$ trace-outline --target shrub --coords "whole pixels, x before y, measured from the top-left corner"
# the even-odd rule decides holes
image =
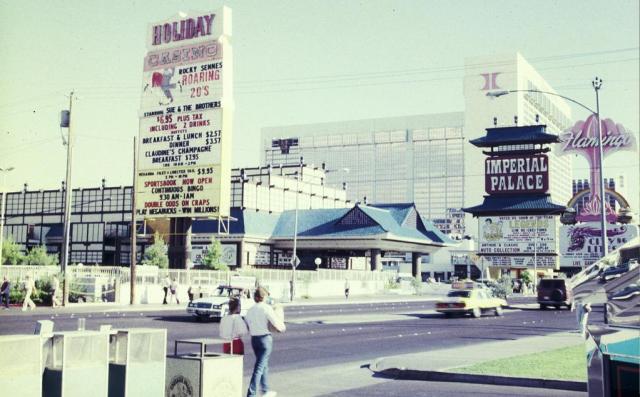
[[[54,266],[58,265],[58,259],[56,255],[48,254],[45,246],[39,246],[31,249],[28,253],[24,259],[23,264],[31,266]]]
[[[2,250],[2,265],[20,265],[24,261],[25,257],[21,250],[19,245],[14,242],[11,236],[9,236],[3,241]]]
[[[500,279],[493,283],[489,285],[490,289],[491,289],[494,296],[500,298],[505,299],[510,296],[513,290],[513,285],[512,278],[508,275],[503,275]]]
[[[144,257],[141,264],[148,266],[156,266],[159,268],[164,269],[168,268],[169,262],[167,254],[168,250],[167,246],[162,238],[157,231],[154,236],[154,243],[150,247],[145,250]]]
[[[226,271],[230,269],[226,264],[219,262],[222,255],[222,249],[221,244],[215,237],[211,237],[211,242],[206,253],[203,258],[203,264],[209,269]]]

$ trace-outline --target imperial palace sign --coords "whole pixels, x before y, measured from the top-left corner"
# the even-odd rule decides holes
[[[548,159],[546,155],[542,154],[513,157],[490,157],[485,160],[485,191],[489,194],[502,194],[543,193],[547,191],[549,186]]]

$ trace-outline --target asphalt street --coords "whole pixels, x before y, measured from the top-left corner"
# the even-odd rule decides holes
[[[407,302],[364,304],[303,306],[285,307],[285,316],[288,328],[286,333],[274,335],[274,349],[270,366],[272,373],[358,362],[365,364],[378,357],[438,349],[495,340],[506,340],[575,329],[575,315],[567,310],[545,310],[527,309],[507,310],[502,318],[488,315],[478,319],[467,317],[447,318],[433,311],[434,302]],[[196,321],[184,311],[182,306],[174,311],[142,312],[131,311],[125,312],[104,310],[91,313],[58,313],[54,311],[35,314],[18,312],[0,317],[0,334],[32,333],[37,320],[44,319],[53,320],[57,331],[76,329],[79,316],[86,318],[86,329],[96,329],[102,324],[110,324],[115,328],[149,327],[156,328],[166,328],[168,332],[167,353],[172,354],[174,340],[218,336],[218,323],[213,321],[205,322]],[[250,374],[254,359],[251,349],[248,345],[245,361],[245,375]]]

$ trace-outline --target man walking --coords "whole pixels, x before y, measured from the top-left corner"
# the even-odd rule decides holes
[[[171,285],[171,281],[168,275],[167,275],[164,280],[163,283],[163,289],[164,293],[163,304],[167,304],[167,296]]]
[[[7,276],[4,276],[3,282],[1,286],[0,287],[0,303],[1,305],[4,300],[4,303],[5,309],[9,309],[10,291],[10,282]]]
[[[284,332],[286,329],[283,319],[279,317],[271,306],[264,302],[269,293],[262,287],[258,287],[254,294],[254,300],[256,303],[247,313],[245,319],[251,335],[251,342],[256,358],[254,367],[247,394],[247,397],[256,397],[258,386],[260,386],[263,397],[275,397],[278,393],[269,390],[268,381],[268,365],[273,343],[270,328],[278,332]]]
[[[58,278],[55,274],[52,279],[51,286],[51,290],[52,308],[56,308],[60,306],[59,295],[59,291],[60,283]]]

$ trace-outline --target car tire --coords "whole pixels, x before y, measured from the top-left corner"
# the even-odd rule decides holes
[[[497,306],[494,311],[495,316],[502,317],[504,313],[502,308],[501,306]]]
[[[480,308],[474,308],[471,313],[474,318],[480,318],[482,313],[481,312]]]
[[[547,309],[547,305],[543,304],[541,304],[539,305],[541,310],[545,310]]]

